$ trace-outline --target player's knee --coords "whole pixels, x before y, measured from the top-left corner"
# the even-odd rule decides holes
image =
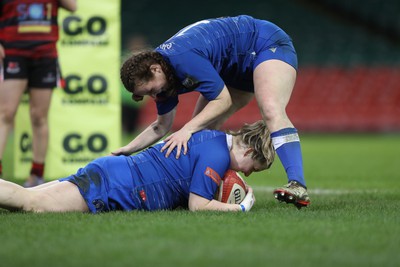
[[[3,107],[0,110],[0,120],[5,124],[11,125],[13,123],[15,116],[16,113],[13,111]]]
[[[39,127],[47,124],[47,119],[46,115],[40,112],[31,111],[31,122],[33,127]]]
[[[264,119],[268,122],[269,121],[273,121],[278,120],[281,118],[282,118],[286,117],[286,113],[285,109],[274,103],[271,103],[271,104],[264,106],[262,109]]]

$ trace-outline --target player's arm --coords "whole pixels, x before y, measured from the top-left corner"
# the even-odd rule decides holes
[[[212,210],[215,211],[241,211],[241,209],[240,205],[236,204],[231,204],[223,203],[214,199],[210,200],[193,193],[190,193],[189,198],[189,206],[188,206],[190,211]]]
[[[175,117],[176,111],[176,107],[169,112],[165,114],[157,116],[157,120],[150,125],[141,133],[127,145],[120,148],[112,152],[113,155],[129,155],[133,153],[141,150],[153,144],[159,140],[167,134],[171,128]]]
[[[59,0],[60,6],[65,9],[69,11],[74,12],[77,10],[77,1],[75,0]]]
[[[190,211],[199,211],[203,210],[216,211],[250,211],[252,207],[255,202],[255,199],[252,188],[249,185],[246,196],[243,201],[239,204],[230,204],[221,202],[214,199],[210,200],[193,193],[190,193],[189,198],[189,204],[188,206]]]
[[[226,86],[224,85],[223,89],[215,99],[208,102],[202,110],[196,115],[187,123],[185,125],[182,129],[186,129],[192,133],[194,133],[198,131],[206,128],[215,121],[223,114],[229,109],[232,104],[232,100],[229,92]]]
[[[206,128],[211,124],[217,120],[221,115],[227,111],[232,104],[232,101],[228,90],[225,85],[220,93],[215,99],[210,101],[204,108],[201,112],[200,112],[187,123],[178,131],[172,134],[165,139],[165,144],[161,150],[162,151],[167,150],[166,155],[167,158],[176,146],[177,148],[177,152],[176,157],[179,158],[182,147],[185,155],[187,152],[187,143],[190,138],[192,134],[196,132]]]

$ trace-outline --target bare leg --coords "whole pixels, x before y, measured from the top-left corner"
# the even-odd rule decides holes
[[[18,107],[20,99],[25,89],[27,84],[27,80],[17,80],[11,79],[0,82],[0,159],[2,159],[7,140],[7,137],[14,124],[14,120]]]
[[[32,190],[37,190],[35,191],[40,190],[46,188],[56,183],[60,183],[59,182],[58,180],[54,180],[54,181],[47,182],[33,187],[29,187],[25,189]]]
[[[80,193],[78,187],[69,182],[61,182],[55,181],[48,186],[38,190],[31,189],[27,189],[14,183],[9,182],[4,180],[0,180],[0,207],[6,209],[14,211],[15,210],[39,212],[63,212],[76,211],[87,212],[88,210],[87,204]]]
[[[28,202],[29,201],[28,196],[29,195],[24,192],[26,190],[21,186],[17,184],[3,180],[0,180],[0,207],[5,209],[12,210],[23,210],[24,203]]]
[[[302,155],[300,141],[297,130],[289,119],[286,113],[286,107],[289,101],[295,82],[297,73],[293,67],[283,61],[275,60],[267,60],[258,65],[254,72],[255,95],[264,120],[270,131],[274,147],[287,174],[288,182],[295,182],[304,187],[306,186],[304,176]],[[309,203],[308,195],[300,193],[295,193],[296,199],[301,199],[305,203]]]
[[[293,67],[286,63],[278,60],[268,60],[257,66],[254,72],[255,96],[263,117],[270,131],[274,132],[287,127],[293,127],[293,126],[286,113],[286,107],[289,101],[296,79],[296,71]]]
[[[49,132],[48,119],[48,113],[50,105],[52,95],[53,91],[50,89],[31,89],[30,94],[30,114],[32,126],[33,138],[33,161],[40,163],[44,163],[46,156],[48,145]]]
[[[33,157],[33,161],[36,164],[44,164],[45,162],[48,146],[49,135],[48,116],[49,107],[50,107],[51,98],[53,91],[50,89],[42,89],[32,88],[30,91],[30,114],[32,127],[33,139],[32,147]],[[30,175],[30,176],[23,186],[28,187],[34,186],[38,184],[43,183],[43,175],[40,170],[33,169],[34,173]]]

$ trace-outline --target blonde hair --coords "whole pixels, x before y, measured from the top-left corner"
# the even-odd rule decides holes
[[[244,144],[253,149],[252,155],[252,159],[259,161],[263,166],[266,165],[266,169],[270,168],[270,167],[274,161],[275,156],[275,152],[270,135],[270,132],[267,127],[263,120],[260,120],[251,124],[245,124],[240,130],[236,131],[229,131],[229,134],[240,137],[240,139]]]

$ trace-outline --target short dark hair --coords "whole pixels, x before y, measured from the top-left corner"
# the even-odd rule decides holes
[[[123,84],[126,89],[133,94],[132,98],[136,97],[135,96],[135,89],[139,83],[147,82],[153,78],[153,74],[150,69],[150,66],[154,64],[159,64],[166,77],[167,81],[167,85],[165,93],[167,97],[176,94],[176,88],[177,80],[175,76],[172,68],[166,61],[161,54],[155,51],[142,51],[144,52],[135,53],[124,62],[120,70],[120,77]]]

